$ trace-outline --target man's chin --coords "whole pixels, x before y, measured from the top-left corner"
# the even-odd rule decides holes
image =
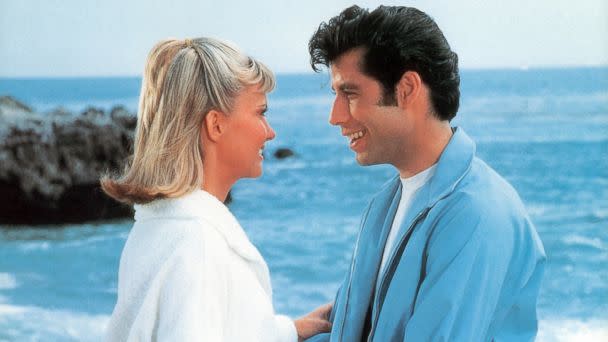
[[[357,153],[356,155],[356,159],[357,163],[361,166],[367,166],[379,164],[370,159],[368,155],[364,153]]]

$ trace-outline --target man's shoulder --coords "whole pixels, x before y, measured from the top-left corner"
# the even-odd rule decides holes
[[[509,226],[524,224],[528,221],[528,216],[523,203],[514,187],[493,169],[479,158],[474,158],[470,169],[449,195],[437,203],[436,214],[445,219],[456,216],[468,218],[472,222],[484,223],[500,231]]]
[[[471,165],[471,169],[455,189],[456,194],[459,192],[466,193],[475,206],[491,209],[495,211],[497,203],[500,207],[518,211],[525,211],[522,201],[518,193],[512,185],[502,176],[485,162],[478,158],[474,158]]]

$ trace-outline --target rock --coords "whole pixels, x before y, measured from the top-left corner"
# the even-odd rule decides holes
[[[28,106],[20,102],[14,98],[10,96],[0,96],[0,116],[8,117],[9,116],[20,116],[24,114],[30,114],[34,111]]]
[[[130,152],[133,138],[136,116],[119,107],[115,107],[109,115],[100,109],[88,108],[78,116],[64,109],[60,109],[44,114],[36,113],[11,97],[2,97],[0,101],[0,112],[5,116],[0,126],[0,207],[0,223],[26,224],[78,222],[100,219],[132,216],[132,209],[128,206],[120,204],[103,194],[99,186],[99,176],[109,170],[122,170]],[[6,113],[10,113],[11,119],[6,120]]]
[[[231,193],[231,189],[228,193],[226,198],[223,203],[226,205],[230,205],[228,204],[232,203],[232,199],[233,200]]]
[[[294,156],[295,154],[292,149],[286,148],[278,148],[274,153],[274,157],[278,159],[283,159]]]
[[[127,111],[125,107],[121,106],[116,106],[112,108],[110,115],[111,119],[115,122],[130,130],[135,130],[137,122],[137,116]]]
[[[63,107],[58,107],[53,110],[47,113],[46,116],[52,118],[56,120],[60,118],[69,118],[73,116],[74,114],[65,108]]]

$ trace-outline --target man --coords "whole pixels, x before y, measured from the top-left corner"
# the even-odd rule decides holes
[[[449,121],[455,117],[459,104],[459,77],[456,54],[452,52],[441,31],[429,16],[415,8],[382,6],[371,12],[353,5],[319,27],[309,42],[311,64],[316,71],[319,64],[329,66],[335,98],[329,122],[340,127],[360,165],[391,164],[400,173],[383,186],[364,212],[351,266],[337,295],[331,315],[332,333],[316,335],[308,341],[528,341],[534,339],[537,331],[536,302],[543,272],[545,256],[542,244],[515,190],[493,170],[475,155],[475,145],[462,128],[452,128]]]

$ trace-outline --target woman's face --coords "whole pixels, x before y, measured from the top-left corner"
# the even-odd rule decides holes
[[[226,126],[219,152],[219,157],[224,163],[224,171],[229,173],[237,179],[242,178],[253,178],[261,176],[263,159],[262,152],[265,142],[274,139],[275,133],[267,121],[265,115],[267,108],[266,94],[260,90],[259,84],[244,88],[235,99],[232,111],[227,115]]]

